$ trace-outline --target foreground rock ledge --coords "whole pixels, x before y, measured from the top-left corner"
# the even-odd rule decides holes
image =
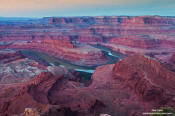
[[[172,72],[166,69],[158,62],[140,55],[134,55],[130,56],[115,64],[102,66],[98,67],[93,75],[92,80],[92,84],[87,87],[82,86],[80,83],[68,80],[68,79],[61,75],[56,76],[51,73],[43,73],[35,78],[32,84],[26,85],[22,91],[14,97],[4,104],[0,104],[1,112],[0,112],[2,116],[7,115],[21,114],[22,115],[26,108],[30,108],[39,109],[42,116],[94,116],[98,116],[101,114],[108,114],[112,116],[141,116],[143,112],[151,112],[152,109],[157,109],[163,107],[171,107],[175,108],[175,73]]]

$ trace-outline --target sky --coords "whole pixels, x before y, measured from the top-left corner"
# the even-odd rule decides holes
[[[0,0],[0,17],[39,17],[66,16],[120,16],[127,15],[131,16],[148,15],[152,15],[171,16],[175,16],[175,0]]]

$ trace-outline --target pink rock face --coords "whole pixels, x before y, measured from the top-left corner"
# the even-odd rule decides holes
[[[118,107],[121,112],[128,108],[129,110],[128,111],[129,115],[136,115],[140,116],[143,112],[151,112],[151,109],[163,107],[169,107],[167,106],[175,107],[174,104],[174,96],[175,98],[174,89],[175,73],[172,72],[166,69],[158,62],[149,58],[139,55],[134,55],[124,59],[123,60],[116,63],[115,65],[111,65],[98,67],[93,75],[93,82],[91,86],[91,87],[98,88],[102,88],[102,90],[105,94],[111,96],[111,102],[110,100],[107,102],[117,103],[121,105]],[[105,88],[109,88],[107,93],[105,93]],[[137,109],[138,107],[142,109]],[[113,97],[114,101],[112,101]],[[115,108],[117,107],[116,105]]]
[[[34,50],[44,52],[50,54],[50,55],[58,58],[64,60],[71,62],[73,64],[85,66],[90,66],[106,64],[109,60],[102,52],[102,51],[96,48],[94,48],[88,45],[85,45],[81,47],[77,47],[70,41],[67,38],[59,39],[58,38],[52,39],[48,37],[45,37],[42,41],[38,41],[34,40],[30,42],[22,41],[24,42],[13,42],[13,44],[9,45],[8,48],[19,49],[23,49]]]
[[[109,43],[122,45],[127,46],[129,46],[135,48],[140,48],[145,49],[156,48],[157,45],[158,47],[158,42],[157,44],[155,40],[148,39],[143,37],[132,36],[128,36],[130,37],[122,38],[112,38],[109,42]]]
[[[43,41],[42,42],[43,45],[46,46],[48,45],[48,48],[50,46],[52,48],[60,47],[67,48],[74,48],[75,46],[70,40],[69,42],[69,38],[65,37],[60,39],[56,38],[52,39],[49,37],[45,37]],[[35,41],[32,42],[35,43]]]
[[[108,17],[103,16],[100,16],[96,17],[76,17],[70,18],[72,17],[68,18],[50,18],[50,24],[80,24],[87,23],[87,25],[90,21],[90,23],[105,24],[105,23],[108,24],[129,24],[134,25],[132,24],[143,25],[147,24],[154,25],[170,25],[174,23],[175,23],[174,18],[175,17],[168,17],[152,16],[142,16],[138,17],[126,16],[109,16],[111,17],[107,16]]]
[[[175,53],[174,53],[171,58],[171,60],[174,64],[175,62]]]
[[[90,116],[104,114],[108,114],[112,116],[141,116],[143,112],[151,112],[152,109],[157,109],[163,107],[171,107],[175,108],[175,78],[175,73],[170,71],[161,65],[165,62],[174,64],[174,59],[175,43],[175,27],[175,17],[141,16],[139,17],[87,17],[65,18],[49,18],[49,22],[45,21],[47,19],[41,19],[41,22],[35,22],[28,24],[1,25],[0,28],[0,49],[6,49],[8,48],[34,50],[47,53],[60,59],[65,60],[80,66],[90,66],[106,64],[109,60],[100,49],[90,46],[98,44],[113,50],[130,56],[114,64],[107,65],[98,67],[92,77],[92,82],[86,86],[82,83],[80,81],[78,73],[69,71],[70,70],[58,67],[44,66],[34,61],[24,57],[21,53],[16,51],[6,50],[0,53],[0,115],[23,115],[26,108],[30,108],[37,109],[42,114],[50,116],[54,115],[63,116],[67,115],[82,116]],[[153,60],[144,56],[142,56],[144,54],[155,59]],[[140,53],[141,55],[132,55],[132,54]],[[161,63],[154,60],[156,60],[163,62]]]
[[[161,66],[161,64],[155,61],[150,59],[143,56],[137,55],[139,56],[131,56],[128,58],[127,58],[120,62],[116,63],[115,67],[114,68],[114,74],[116,79],[120,79],[124,81],[122,82],[134,89],[137,94],[143,98],[143,100],[149,101],[152,100],[160,100],[159,102],[161,103],[162,101],[162,105],[167,104],[168,101],[164,101],[163,103],[162,99],[164,99],[166,93],[168,98],[168,94],[166,92],[170,93],[174,93],[174,84],[175,78],[174,80],[175,73],[172,72],[168,70]]]
[[[129,16],[112,16],[110,17],[102,16],[100,17],[65,17],[59,18],[55,17],[39,19],[41,20],[32,22],[31,24],[27,22],[23,23],[17,23],[13,25],[4,25],[6,24],[0,26],[1,31],[0,34],[0,49],[10,48],[27,49],[31,49],[40,51],[48,53],[63,60],[66,60],[77,65],[91,66],[99,64],[100,65],[105,64],[108,60],[102,52],[96,49],[90,51],[85,53],[86,50],[81,46],[89,44],[98,44],[102,45],[105,44],[105,47],[113,49],[114,51],[121,52],[125,54],[131,54],[140,53],[145,55],[152,54],[160,55],[160,59],[163,59],[161,55],[165,53],[169,54],[175,51],[175,27],[174,29],[175,21],[174,17],[148,16],[141,16],[137,17]],[[95,60],[96,58],[96,64]]]
[[[135,56],[130,56],[115,64],[103,66],[98,67],[92,77],[92,84],[85,88],[81,83],[69,80],[62,75],[54,75],[48,72],[46,73],[41,73],[40,75],[36,76],[34,80],[23,88],[18,94],[2,104],[0,104],[1,112],[2,115],[8,114],[7,115],[19,114],[23,113],[26,108],[39,109],[41,114],[52,116],[56,115],[63,116],[67,115],[84,116],[90,116],[103,114],[107,114],[113,116],[132,116],[130,115],[139,116],[144,112],[151,112],[152,109],[158,109],[158,108],[171,106],[171,107],[175,108],[175,102],[174,100],[175,96],[174,81],[175,73],[172,72],[164,68],[160,63],[153,60],[140,55],[133,55]]]
[[[7,49],[3,50],[1,50],[0,53],[0,62],[2,63],[6,63],[20,59],[24,59],[25,57],[18,51]]]
[[[35,61],[27,58],[25,57],[18,51],[13,50],[9,49],[5,49],[5,50],[0,51],[0,84],[9,84],[14,83],[18,84],[30,81],[32,78],[42,72],[48,72],[47,67],[42,65]]]

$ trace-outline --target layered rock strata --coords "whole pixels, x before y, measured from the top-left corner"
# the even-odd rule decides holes
[[[54,76],[52,73],[45,72],[35,77],[32,83],[28,84],[14,97],[13,97],[8,101],[1,105],[1,114],[21,114],[21,116],[26,108],[38,109],[40,111],[40,115],[47,116],[57,115],[62,116],[70,115],[79,116],[98,116],[101,114],[105,114],[123,116],[123,115],[128,116],[132,115],[139,116],[144,112],[150,112],[154,109],[158,109],[162,107],[170,107],[175,108],[175,93],[174,89],[175,77],[175,73],[170,71],[165,68],[158,62],[149,58],[139,55],[133,55],[135,56],[130,56],[114,64],[103,66],[98,67],[92,77],[92,83],[88,87],[84,87],[81,83],[69,80],[60,74]]]

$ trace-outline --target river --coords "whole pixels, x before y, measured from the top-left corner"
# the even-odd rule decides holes
[[[32,50],[21,50],[21,53],[25,56],[33,59],[39,62],[41,62],[45,64],[45,65],[65,67],[70,68],[79,72],[82,72],[89,73],[93,74],[97,66],[89,67],[76,65],[64,60],[62,60],[58,58],[52,56],[46,53],[42,52],[40,52]],[[114,52],[109,49],[106,48],[101,46],[92,46],[99,49],[101,49],[105,56],[109,58],[109,62],[108,60],[107,64],[113,64],[120,60],[123,56],[121,58],[121,53],[120,55],[116,55],[118,54]]]

